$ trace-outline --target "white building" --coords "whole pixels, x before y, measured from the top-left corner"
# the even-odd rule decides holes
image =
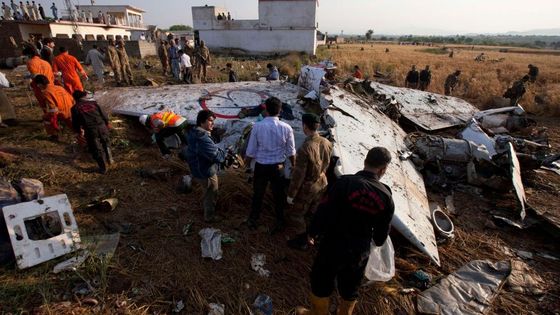
[[[315,54],[316,48],[316,0],[259,0],[259,18],[254,20],[217,19],[218,15],[223,13],[227,16],[228,12],[226,9],[209,6],[202,6],[192,7],[193,24],[195,32],[195,38],[205,41],[206,45],[213,50],[235,50],[248,54],[270,54],[296,52],[305,52],[309,54]]]

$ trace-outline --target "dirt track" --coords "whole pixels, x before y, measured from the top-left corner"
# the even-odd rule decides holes
[[[224,256],[220,262],[200,259],[200,238],[197,231],[207,226],[203,223],[198,189],[187,195],[175,193],[175,184],[187,169],[178,159],[168,162],[161,159],[156,146],[149,143],[148,135],[135,121],[122,117],[113,117],[113,144],[116,163],[105,176],[96,174],[94,162],[74,143],[74,137],[68,132],[60,143],[48,142],[42,128],[39,108],[30,106],[22,80],[10,73],[9,77],[19,86],[7,92],[16,106],[19,124],[10,128],[0,129],[0,150],[17,155],[18,161],[0,170],[0,175],[13,179],[23,177],[38,178],[45,184],[47,195],[66,193],[74,206],[81,205],[114,189],[120,204],[113,213],[89,212],[76,212],[81,235],[90,235],[123,231],[118,249],[109,266],[90,260],[79,274],[53,275],[50,271],[56,262],[49,262],[24,272],[0,266],[0,313],[36,310],[40,313],[64,314],[97,312],[106,314],[125,313],[139,314],[170,313],[175,303],[181,299],[185,304],[184,314],[203,314],[209,303],[224,303],[228,314],[245,314],[258,293],[265,293],[273,298],[275,314],[287,314],[293,306],[306,302],[308,287],[307,277],[314,252],[302,254],[285,247],[286,235],[269,236],[265,229],[253,233],[239,227],[250,207],[251,189],[242,171],[230,170],[220,178],[221,191],[218,211],[228,216],[225,221],[214,226],[231,235],[237,241],[223,246]],[[439,279],[474,259],[512,259],[504,248],[542,252],[560,256],[558,241],[551,238],[538,226],[520,231],[510,227],[498,227],[491,222],[491,214],[496,212],[513,217],[513,195],[498,195],[486,190],[481,196],[471,190],[455,191],[455,203],[460,213],[453,218],[457,230],[454,242],[439,247],[442,267],[438,269],[396,236],[397,277],[386,285],[364,289],[356,314],[414,314],[414,295],[400,295],[397,290],[406,286],[406,277],[420,267]],[[493,305],[491,314],[554,314],[559,312],[558,299],[560,295],[560,263],[536,256],[527,262],[546,281],[545,296],[534,297],[513,293],[503,289]],[[530,189],[529,200],[558,212],[560,177],[546,174],[546,184],[539,183],[539,175],[525,185]],[[253,253],[266,253],[267,259],[266,268],[273,272],[269,278],[262,278],[250,269],[250,258]],[[83,281],[82,277],[92,282],[97,290],[92,296],[100,303],[94,307],[82,296],[72,294],[72,289]],[[554,119],[538,119],[540,124],[550,128],[551,142],[555,151],[560,150],[559,127]],[[138,173],[139,169],[170,168],[172,175],[161,179],[142,178]],[[452,192],[430,192],[430,199],[442,202],[445,195]],[[272,211],[265,211],[264,227],[272,225]],[[183,226],[194,221],[191,234],[183,235]],[[550,187],[544,193],[540,185]]]

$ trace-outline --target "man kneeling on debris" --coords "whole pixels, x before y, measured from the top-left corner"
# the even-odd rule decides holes
[[[218,178],[217,173],[219,164],[224,163],[226,156],[226,152],[220,149],[213,141],[210,134],[214,126],[215,114],[209,110],[201,110],[197,116],[197,127],[191,130],[188,135],[188,145],[184,150],[184,157],[189,165],[194,181],[200,184],[203,188],[204,198],[203,197],[204,220],[207,222],[217,222],[221,218],[215,215],[215,209],[218,193]]]
[[[102,110],[97,103],[92,97],[88,97],[88,93],[84,91],[74,91],[73,96],[76,102],[72,109],[72,123],[74,131],[81,137],[85,137],[89,152],[97,163],[101,174],[105,174],[107,170],[106,164],[112,165],[113,161],[109,144],[109,121],[108,117]]]
[[[391,160],[391,153],[383,147],[374,147],[368,153],[364,162],[364,169],[356,174],[343,176],[337,180],[319,206],[309,227],[310,244],[321,236],[320,246],[312,268],[310,276],[312,293],[310,298],[312,306],[310,310],[300,307],[296,308],[296,314],[321,315],[329,315],[329,297],[332,293],[336,284],[342,299],[337,314],[351,315],[357,302],[358,292],[368,260],[372,238],[377,246],[383,245],[388,235],[391,221],[394,211],[394,205],[389,187],[383,184],[378,180],[384,175]]]
[[[141,115],[139,118],[139,122],[153,132],[158,146],[165,159],[169,159],[171,151],[165,143],[165,138],[166,138],[175,134],[179,137],[182,142],[185,142],[185,137],[184,133],[188,126],[187,120],[185,118],[170,111],[166,111],[162,112],[157,112],[151,115]]]
[[[63,122],[70,127],[71,125],[71,109],[75,102],[71,95],[62,87],[51,83],[47,77],[43,75],[37,75],[34,79],[34,84],[40,89],[44,99],[45,107],[42,108],[44,113],[43,120],[48,135],[50,140],[58,141],[60,129],[59,120]]]
[[[292,170],[292,175],[287,196],[287,203],[293,206],[290,212],[292,221],[296,224],[296,237],[288,241],[288,245],[292,248],[303,250],[307,250],[307,238],[305,216],[308,212],[314,212],[319,202],[327,187],[327,182],[326,171],[329,165],[332,152],[332,143],[320,135],[317,131],[320,125],[320,119],[317,115],[311,114],[302,115],[303,132],[307,137],[305,141],[296,153],[296,162],[295,166]]]

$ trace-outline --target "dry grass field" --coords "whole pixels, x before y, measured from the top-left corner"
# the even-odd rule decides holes
[[[120,201],[114,212],[75,210],[76,218],[82,235],[95,235],[121,231],[120,243],[111,261],[91,258],[75,272],[53,274],[52,269],[63,257],[26,270],[18,270],[11,266],[0,266],[0,314],[171,314],[179,300],[186,306],[179,314],[208,314],[208,303],[224,303],[228,314],[249,314],[248,307],[261,292],[273,298],[275,315],[288,315],[297,304],[308,304],[309,272],[315,249],[302,254],[285,247],[286,235],[270,235],[265,230],[251,231],[238,227],[249,209],[252,189],[242,170],[229,170],[221,177],[218,212],[226,214],[227,219],[213,226],[232,236],[236,242],[223,245],[224,258],[218,262],[201,259],[199,229],[207,227],[203,220],[198,187],[190,194],[175,193],[176,182],[189,170],[179,159],[163,160],[156,146],[150,143],[149,134],[135,119],[119,116],[112,116],[112,143],[116,162],[105,176],[97,174],[92,160],[75,142],[72,133],[66,133],[58,144],[48,141],[42,126],[40,109],[30,103],[29,92],[21,71],[6,71],[15,88],[5,89],[16,110],[18,125],[0,129],[0,150],[18,156],[16,161],[0,168],[0,175],[12,179],[27,177],[40,179],[44,183],[47,196],[66,192],[73,206],[84,205],[111,190]],[[370,77],[375,70],[388,73],[397,85],[402,85],[410,64],[432,65],[434,80],[429,90],[442,93],[444,76],[458,68],[464,71],[458,95],[483,108],[494,95],[500,95],[513,80],[525,74],[528,62],[541,68],[541,77],[522,102],[530,111],[560,114],[560,56],[486,52],[491,59],[506,58],[502,63],[477,63],[473,60],[480,50],[455,50],[455,58],[422,51],[427,46],[343,45],[329,49],[321,47],[316,58],[295,54],[273,59],[216,56],[209,72],[208,82],[225,82],[228,76],[223,69],[231,61],[241,80],[254,80],[265,74],[268,61],[278,65],[282,74],[295,79],[300,65],[329,58],[338,63],[340,79],[348,76],[353,65],[358,63]],[[391,282],[362,289],[356,315],[389,314],[415,314],[415,294],[399,293],[410,286],[407,280],[414,271],[422,268],[439,280],[474,259],[500,260],[517,258],[507,251],[520,250],[560,255],[559,242],[543,232],[540,225],[523,230],[493,225],[490,217],[499,210],[511,215],[513,195],[464,189],[453,194],[461,212],[454,217],[456,237],[452,242],[439,246],[442,267],[433,265],[406,242],[395,236],[397,276]],[[545,294],[538,296],[523,295],[503,288],[489,310],[489,314],[559,314],[560,266],[558,262],[536,255],[529,263],[534,272],[543,277]],[[560,179],[553,175],[539,176],[525,182],[529,198],[539,197],[544,209],[555,209],[560,201]],[[153,67],[147,70],[134,69],[135,85],[143,85],[147,78],[161,85],[178,84],[168,77],[163,77],[157,58],[148,58]],[[535,117],[539,124],[549,127],[553,151],[560,150],[560,127],[554,117]],[[261,277],[249,268],[252,253],[266,253],[266,268],[272,272],[269,278]],[[163,178],[147,178],[140,175],[139,170],[169,169]],[[271,197],[266,199],[263,223],[272,225]],[[533,101],[534,94],[543,94],[551,101],[537,106]],[[443,194],[429,191],[429,200],[444,203]],[[193,223],[190,233],[184,233],[184,226]],[[109,82],[103,89],[115,88],[114,82]],[[91,290],[85,294],[80,289],[89,286]]]
[[[549,115],[560,115],[560,56],[554,55],[519,53],[504,53],[485,47],[458,47],[454,48],[454,58],[449,58],[447,52],[441,47],[388,45],[384,44],[344,44],[337,47],[333,45],[329,50],[324,46],[319,48],[318,55],[319,59],[329,59],[337,63],[342,73],[350,74],[353,65],[359,65],[367,76],[372,76],[374,72],[378,71],[389,74],[396,86],[404,86],[405,77],[411,66],[416,65],[419,70],[430,64],[432,71],[432,83],[428,91],[439,93],[443,93],[443,86],[447,75],[458,69],[462,71],[460,85],[455,95],[471,102],[480,108],[485,108],[492,105],[492,101],[495,96],[502,96],[505,90],[515,81],[527,73],[529,64],[534,64],[540,68],[540,74],[537,82],[529,87],[527,92],[520,103],[530,112]],[[474,62],[475,57],[482,52],[487,55],[487,62]],[[544,100],[544,104],[537,104],[534,99],[537,95]],[[496,62],[502,58],[503,62]],[[389,52],[384,52],[387,47]]]

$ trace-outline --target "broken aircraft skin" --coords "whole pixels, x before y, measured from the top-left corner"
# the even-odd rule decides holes
[[[363,99],[334,87],[328,96],[321,98],[321,104],[325,100],[331,104],[323,114],[323,121],[330,121],[329,128],[320,132],[329,134],[334,143],[334,155],[339,159],[335,169],[336,175],[352,174],[363,168],[363,161],[368,150],[375,146],[386,146],[393,155],[393,160],[383,180],[392,189],[396,211],[392,222],[392,226],[435,263],[440,266],[439,257],[425,188],[422,176],[410,161],[398,159],[398,155],[407,149],[404,143],[405,132],[386,116],[365,103]],[[163,110],[169,110],[182,115],[194,125],[199,109],[209,109],[215,112],[217,117],[216,126],[225,129],[225,133],[219,145],[225,148],[233,146],[238,146],[246,128],[258,120],[254,117],[237,118],[241,108],[252,108],[261,104],[270,96],[276,96],[283,102],[291,106],[295,120],[284,120],[293,127],[297,147],[305,140],[301,125],[301,115],[307,111],[300,105],[299,96],[305,95],[306,90],[292,84],[281,82],[238,82],[228,83],[171,86],[154,88],[121,88],[96,94],[95,96],[101,106],[117,114],[137,116]]]
[[[394,98],[400,106],[400,113],[414,124],[427,131],[435,131],[452,127],[464,125],[469,121],[478,110],[474,106],[462,99],[408,88],[396,87],[375,82],[368,81],[364,81],[359,84],[364,85],[364,91],[369,94],[374,96],[381,101],[388,99]]]

